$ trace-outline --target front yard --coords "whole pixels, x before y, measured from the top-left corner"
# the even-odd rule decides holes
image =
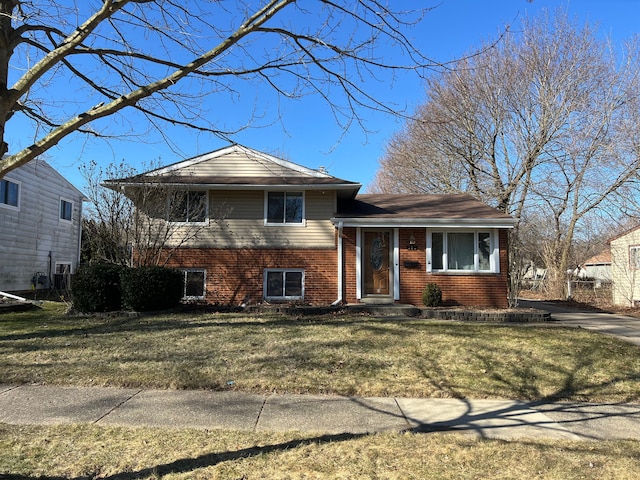
[[[484,325],[411,319],[402,321],[361,316],[333,316],[309,318],[223,314],[96,318],[65,317],[62,304],[48,303],[43,311],[0,315],[0,378],[2,383],[36,383],[70,385],[100,385],[153,388],[233,389],[256,392],[299,392],[371,396],[504,398],[603,401],[638,401],[640,397],[640,348],[604,335],[550,326]],[[23,478],[198,479],[333,478],[460,478],[631,479],[640,477],[640,441],[595,442],[481,440],[458,434],[385,433],[373,435],[338,435],[162,429],[76,425],[40,426],[0,424],[0,477]]]
[[[398,320],[360,316],[335,316],[290,318],[279,315],[250,316],[239,314],[174,314],[155,316],[98,318],[64,316],[61,304],[49,303],[43,311],[0,315],[0,377],[3,383],[30,383],[178,389],[233,389],[251,392],[308,393],[367,396],[500,398],[531,400],[545,399],[608,402],[640,400],[640,348],[609,337],[583,330],[545,326],[468,324],[452,322],[433,322],[417,319]]]

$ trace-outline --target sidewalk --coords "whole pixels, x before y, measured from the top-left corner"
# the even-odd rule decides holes
[[[187,391],[168,391],[82,387],[22,386],[0,385],[0,422],[11,424],[52,424],[89,423],[100,425],[146,426],[167,428],[226,429],[253,431],[285,431],[294,430],[332,434],[349,433],[368,433],[386,431],[411,431],[420,432],[451,431],[467,433],[483,438],[516,439],[542,439],[587,440],[640,438],[640,405],[606,404],[531,404],[515,401],[481,400],[387,398],[365,398],[307,395],[258,395],[235,392]]]

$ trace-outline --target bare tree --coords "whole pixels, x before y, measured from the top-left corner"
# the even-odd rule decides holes
[[[640,89],[640,65],[637,44],[628,45],[622,56],[586,24],[580,27],[569,20],[564,12],[559,11],[554,15],[547,14],[535,19],[525,19],[521,34],[508,34],[502,43],[457,65],[457,69],[437,75],[428,82],[427,99],[415,119],[390,143],[376,178],[375,188],[380,190],[457,191],[467,192],[520,219],[535,218],[547,222],[543,258],[557,289],[564,287],[564,274],[570,264],[573,241],[587,215],[597,209],[611,208],[630,196],[636,197],[640,151],[638,147],[638,93]],[[511,250],[521,253],[520,225],[511,236]],[[512,271],[522,271],[513,264]]]
[[[418,24],[428,9],[407,11],[378,0],[316,0],[302,3],[291,0],[246,1],[168,0],[105,0],[89,2],[66,0],[0,0],[0,176],[36,158],[72,134],[108,138],[151,128],[161,129],[167,124],[189,127],[225,138],[252,123],[252,117],[237,125],[224,125],[215,111],[206,111],[202,99],[206,96],[235,99],[264,84],[281,100],[315,93],[325,100],[344,129],[355,123],[363,125],[363,108],[394,112],[394,108],[367,90],[372,81],[390,83],[400,71],[422,73],[434,64],[410,42],[406,29]],[[26,148],[12,148],[8,143],[15,133],[25,138],[25,121],[30,139]],[[21,133],[10,130],[20,119]],[[390,53],[386,59],[379,54],[382,49]],[[278,120],[277,111],[269,121]]]
[[[224,219],[227,213],[225,204],[218,205],[212,212],[206,191],[186,191],[152,184],[150,180],[138,182],[137,186],[120,189],[117,178],[130,178],[136,175],[135,170],[124,163],[110,165],[105,168],[100,167],[93,161],[81,168],[87,186],[86,193],[92,204],[85,216],[83,238],[83,261],[89,263],[106,263],[129,266],[164,265],[170,260],[176,250],[193,240],[213,221],[224,229]]]

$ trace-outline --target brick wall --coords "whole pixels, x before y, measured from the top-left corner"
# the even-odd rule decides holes
[[[305,302],[315,305],[329,305],[338,298],[337,285],[337,249],[180,249],[173,254],[169,266],[185,268],[206,268],[207,275],[206,302],[227,305],[238,305],[242,303],[260,303],[263,297],[263,273],[265,268],[301,268],[305,270]],[[427,283],[436,283],[442,290],[445,304],[451,306],[456,305],[472,307],[507,307],[507,231],[500,231],[500,274],[447,274],[426,272],[426,233],[424,228],[400,229],[400,302],[422,306],[422,293]],[[343,300],[356,304],[356,228],[343,228],[344,264],[344,284]],[[415,239],[416,250],[407,249],[412,233]]]
[[[337,298],[337,251],[333,249],[233,249],[178,249],[170,259],[168,266],[179,268],[206,268],[206,302],[234,306],[243,303],[257,303],[262,301],[264,268],[293,268],[305,270],[305,283],[304,302],[325,305],[334,302]]]
[[[422,305],[422,293],[427,283],[435,283],[442,289],[444,305],[453,306],[453,305],[504,308],[508,306],[507,291],[507,271],[508,267],[507,254],[507,231],[500,231],[499,240],[501,248],[500,257],[500,274],[460,274],[426,273],[426,232],[424,228],[416,229],[401,229],[399,233],[400,257],[400,302],[419,306]],[[345,275],[345,301],[352,303],[356,303],[356,254],[355,250],[356,240],[356,228],[345,228],[343,239],[344,243]],[[408,250],[411,235],[414,235],[416,250]]]

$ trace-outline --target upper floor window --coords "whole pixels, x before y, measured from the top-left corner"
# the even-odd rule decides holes
[[[169,206],[168,219],[172,222],[192,222],[201,223],[206,221],[207,215],[207,192],[203,191],[188,191],[184,192],[176,192],[169,198]]]
[[[72,219],[73,203],[69,201],[62,199],[60,201],[60,219],[62,220],[71,221]]]
[[[19,204],[19,184],[3,178],[0,182],[0,205],[3,205],[18,208]]]
[[[303,192],[267,192],[266,205],[266,224],[285,224],[302,225],[304,222],[304,197]]]
[[[429,271],[494,272],[499,272],[499,262],[497,244],[490,231],[465,231],[461,232],[431,232],[428,236],[428,267]]]
[[[629,254],[630,266],[632,270],[639,270],[640,268],[640,246],[630,246],[629,249]]]

